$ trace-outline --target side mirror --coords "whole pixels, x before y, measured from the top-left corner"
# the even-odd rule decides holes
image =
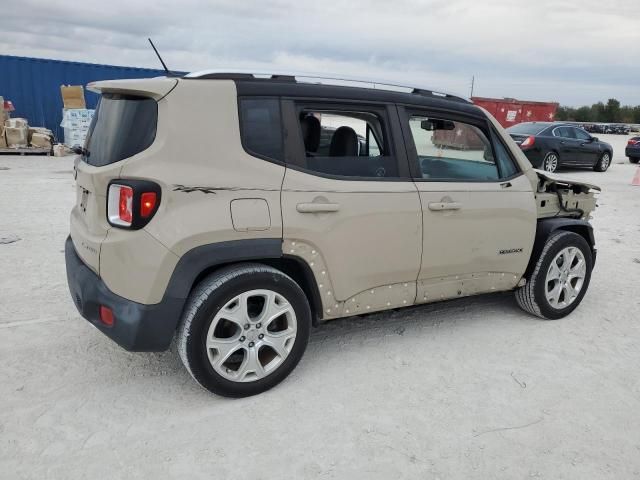
[[[593,135],[590,139],[590,142],[595,142],[599,141],[597,137],[593,137]]]

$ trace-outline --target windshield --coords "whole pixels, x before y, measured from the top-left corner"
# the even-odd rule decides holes
[[[531,123],[522,123],[508,128],[507,131],[510,134],[517,134],[536,135],[549,126],[547,124]]]
[[[157,123],[157,102],[150,98],[107,93],[102,95],[93,118],[86,140],[83,160],[87,163],[94,166],[104,166],[130,157],[148,148],[155,139]]]

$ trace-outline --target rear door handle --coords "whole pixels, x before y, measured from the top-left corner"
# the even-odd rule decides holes
[[[430,202],[428,205],[429,210],[435,211],[454,210],[459,210],[462,208],[462,204],[458,202]]]
[[[316,213],[335,212],[339,211],[340,205],[336,203],[314,203],[300,203],[296,205],[296,210],[300,213]]]

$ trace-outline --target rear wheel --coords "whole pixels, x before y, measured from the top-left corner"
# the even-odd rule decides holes
[[[559,165],[559,158],[557,152],[548,152],[545,156],[542,165],[544,170],[550,173],[552,173],[556,171]]]
[[[585,294],[589,284],[593,265],[591,249],[583,237],[575,233],[566,231],[556,231],[549,237],[532,272],[524,286],[516,290],[516,300],[520,307],[531,314],[547,319],[559,319],[571,313],[580,303]]]
[[[600,158],[593,168],[594,168],[595,171],[601,172],[605,172],[609,167],[611,163],[611,156],[608,152],[604,152],[601,156]]]
[[[275,269],[261,264],[245,264],[223,269],[206,277],[195,289],[189,297],[178,333],[178,350],[183,363],[194,379],[203,387],[216,394],[232,397],[244,397],[260,393],[273,387],[285,378],[295,367],[305,351],[309,336],[311,323],[311,312],[304,292],[290,277]]]
[[[637,163],[640,161],[640,158],[636,157],[629,157],[629,162],[632,163],[636,164]]]

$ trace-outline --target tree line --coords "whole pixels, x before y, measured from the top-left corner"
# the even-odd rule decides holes
[[[640,124],[640,105],[636,106],[621,106],[620,102],[616,99],[612,98],[607,101],[607,103],[599,102],[589,106],[574,107],[562,106],[558,107],[556,115],[556,120],[561,121],[591,122],[616,123],[627,123]]]

